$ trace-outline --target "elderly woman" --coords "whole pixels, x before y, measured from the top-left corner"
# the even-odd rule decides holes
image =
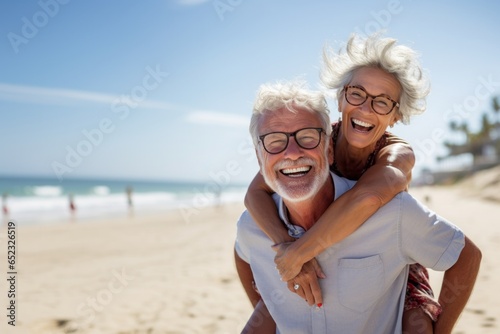
[[[345,52],[336,53],[325,50],[321,79],[326,87],[337,91],[338,108],[342,118],[333,127],[334,161],[330,169],[338,175],[358,181],[354,187],[336,200],[316,223],[308,231],[295,231],[295,235],[289,235],[278,217],[276,207],[270,196],[272,192],[258,173],[248,189],[245,205],[262,230],[273,240],[277,253],[275,261],[283,281],[288,281],[289,289],[303,298],[311,305],[316,304],[321,307],[322,299],[317,277],[325,277],[314,257],[327,248],[349,236],[382,206],[388,202],[398,193],[408,188],[415,159],[413,151],[408,143],[385,130],[398,122],[408,124],[411,116],[422,113],[425,109],[425,98],[429,91],[429,84],[423,73],[415,52],[408,47],[396,44],[396,40],[373,35],[365,39],[353,35],[348,41]],[[429,284],[427,269],[415,263],[410,269],[402,330],[406,332],[433,333],[433,321],[437,321],[442,308],[435,299]],[[249,289],[250,283],[243,264],[236,258],[242,282],[251,300],[255,301],[259,297]],[[286,171],[289,178],[309,171],[306,170]]]

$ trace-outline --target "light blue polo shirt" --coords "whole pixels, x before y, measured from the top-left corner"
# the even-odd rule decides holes
[[[464,234],[460,229],[424,206],[407,193],[403,192],[381,208],[350,236],[321,253],[317,258],[327,278],[320,280],[324,303],[322,307],[310,306],[301,298],[288,290],[286,283],[281,281],[274,262],[275,253],[271,248],[272,242],[255,223],[246,210],[238,220],[236,250],[243,260],[250,264],[256,284],[263,299],[277,325],[277,333],[326,333],[375,333],[402,333],[402,316],[408,276],[408,265],[417,262],[426,267],[441,271],[447,270],[456,262],[464,245]],[[331,174],[335,184],[335,199],[352,187],[355,182]],[[291,234],[300,234],[300,227],[291,225],[288,221],[282,200],[278,195],[274,195],[282,220],[287,224]]]

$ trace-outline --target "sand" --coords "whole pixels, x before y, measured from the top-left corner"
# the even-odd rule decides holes
[[[41,226],[17,226],[16,281],[16,327],[8,325],[7,270],[7,241],[5,224],[2,229],[0,244],[0,269],[5,275],[0,286],[0,301],[3,312],[0,322],[0,333],[226,333],[239,333],[251,311],[251,307],[240,285],[233,263],[233,247],[236,221],[243,209],[243,204],[231,204],[222,207],[163,212],[150,215],[123,216],[102,220],[62,222]],[[427,202],[429,206],[461,227],[483,252],[482,267],[472,296],[453,333],[500,333],[500,294],[496,288],[500,275],[497,257],[500,250],[500,203],[489,196],[482,198],[480,188],[485,186],[477,181],[456,186],[415,188],[411,190],[415,197]],[[431,272],[432,284],[439,291],[440,274]]]

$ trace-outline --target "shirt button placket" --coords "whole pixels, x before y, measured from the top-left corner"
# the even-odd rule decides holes
[[[326,329],[326,318],[324,310],[324,306],[322,307],[312,306],[311,309],[312,331],[312,333],[317,334],[327,334]]]

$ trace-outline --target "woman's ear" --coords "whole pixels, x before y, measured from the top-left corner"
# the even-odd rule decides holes
[[[394,114],[394,116],[391,121],[389,125],[390,125],[391,129],[400,119],[400,116],[398,114]]]

